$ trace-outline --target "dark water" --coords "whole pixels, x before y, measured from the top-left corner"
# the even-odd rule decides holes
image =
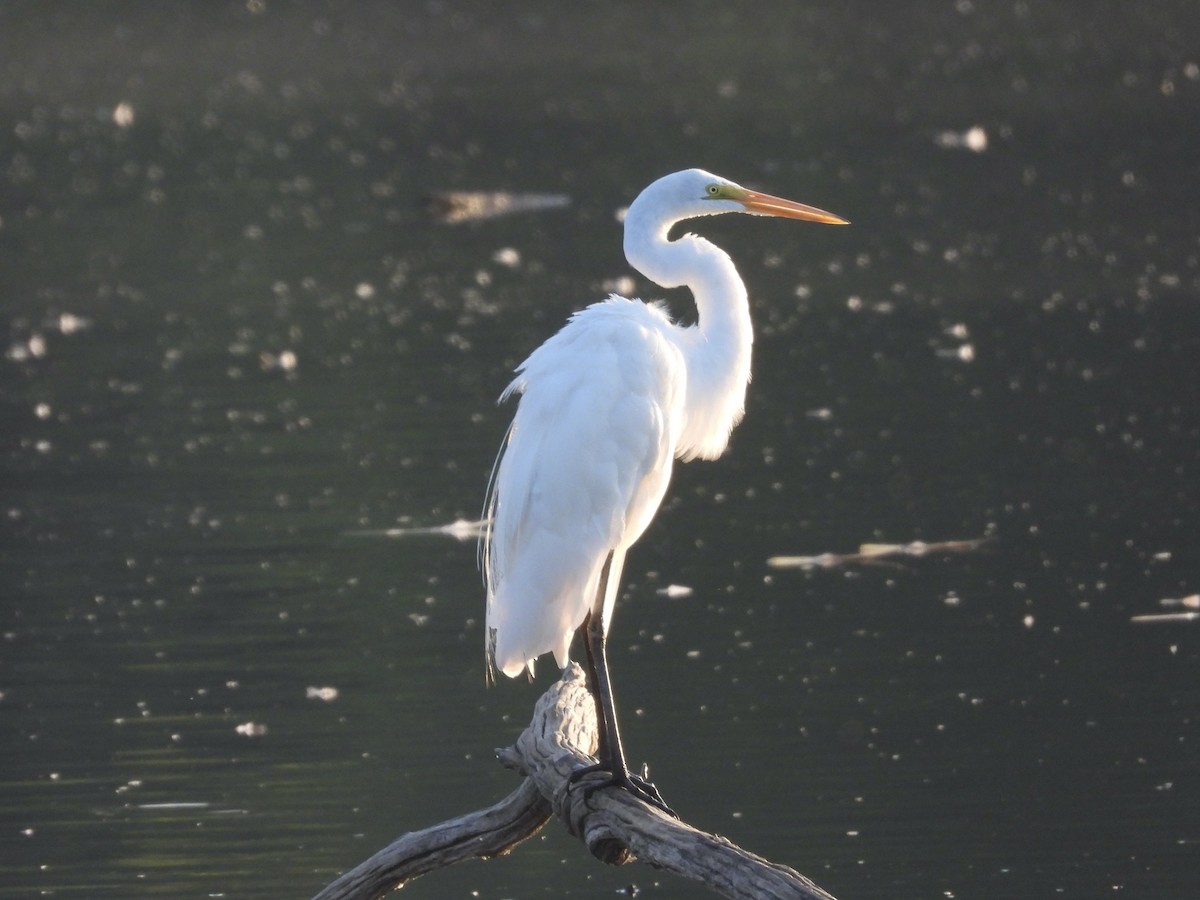
[[[1200,589],[1196,515],[1200,509],[1200,219],[1194,198],[1200,167],[1200,14],[1193,3],[698,4],[694,5],[267,3],[0,3],[0,293],[7,333],[0,380],[4,477],[0,596],[0,897],[305,897],[397,835],[491,803],[514,786],[490,753],[517,735],[546,682],[483,688],[482,601],[473,545],[442,537],[390,539],[355,532],[475,518],[508,413],[493,406],[511,368],[570,314],[628,275],[613,214],[655,176],[692,164],[845,214],[853,228],[827,229],[736,217],[701,224],[738,262],[754,299],[758,341],[747,417],[721,461],[680,466],[666,506],[627,564],[628,594],[617,615],[612,660],[630,748],[685,819],[807,873],[839,897],[1194,896],[1200,832],[1200,622],[1130,623]],[[437,873],[407,888],[414,897],[608,896],[633,883],[650,897],[694,897],[693,888],[645,868],[605,869],[554,825],[508,858]],[[420,197],[444,188],[568,193],[570,208],[455,227],[429,223]],[[855,551],[861,543],[984,538],[978,551],[809,571],[768,568],[770,556]]]

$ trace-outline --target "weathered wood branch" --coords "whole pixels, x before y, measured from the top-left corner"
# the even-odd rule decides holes
[[[567,779],[572,772],[591,764],[597,736],[595,705],[582,670],[573,663],[537,703],[532,721],[513,746],[496,752],[503,764],[527,776],[518,789],[496,805],[402,837],[327,886],[313,900],[375,900],[420,875],[468,859],[502,855],[539,830],[555,814],[597,859],[614,865],[638,860],[703,884],[726,897],[777,900],[833,900],[832,896],[796,871],[753,855],[719,836],[707,834],[669,816],[620,789],[602,789],[584,797],[589,779],[603,780],[604,774],[588,775],[573,785]]]

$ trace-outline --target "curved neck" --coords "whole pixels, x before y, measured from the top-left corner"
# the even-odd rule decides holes
[[[673,242],[666,237],[673,221],[639,213],[636,202],[630,209],[625,222],[625,251],[628,261],[645,276],[666,288],[686,286],[693,294],[698,314],[698,325],[679,331],[677,342],[684,355],[688,374],[685,405],[685,419],[679,440],[678,455],[686,460],[696,456],[715,458],[726,448],[730,431],[742,417],[746,386],[749,380],[753,337],[747,292],[730,257],[706,239],[688,233]]]

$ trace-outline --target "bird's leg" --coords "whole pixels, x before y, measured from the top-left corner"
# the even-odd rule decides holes
[[[597,757],[615,776],[628,772],[616,717],[615,703],[608,670],[606,651],[606,636],[599,616],[589,613],[584,622],[584,637],[591,679],[591,688],[597,707],[599,733]]]
[[[598,789],[611,786],[618,786],[671,815],[677,815],[665,803],[655,786],[649,781],[630,772],[623,753],[606,656],[606,637],[602,616],[593,611],[585,619],[583,627],[586,653],[589,665],[592,692],[597,704],[599,738],[597,752],[598,764],[577,770],[570,775],[571,783],[586,774],[597,771],[608,771],[610,779],[585,786],[585,796],[589,796]],[[609,565],[606,561],[600,587],[601,597],[605,591]]]

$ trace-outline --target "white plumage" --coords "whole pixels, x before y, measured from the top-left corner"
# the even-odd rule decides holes
[[[505,394],[522,394],[492,489],[487,560],[488,601],[487,624],[493,663],[508,676],[517,675],[543,653],[553,652],[560,667],[567,665],[570,642],[595,600],[601,568],[611,550],[622,555],[648,526],[666,491],[683,421],[685,365],[682,353],[666,334],[673,327],[660,308],[616,297],[575,314],[565,328],[529,356]],[[619,579],[610,577],[602,607],[608,620]]]

